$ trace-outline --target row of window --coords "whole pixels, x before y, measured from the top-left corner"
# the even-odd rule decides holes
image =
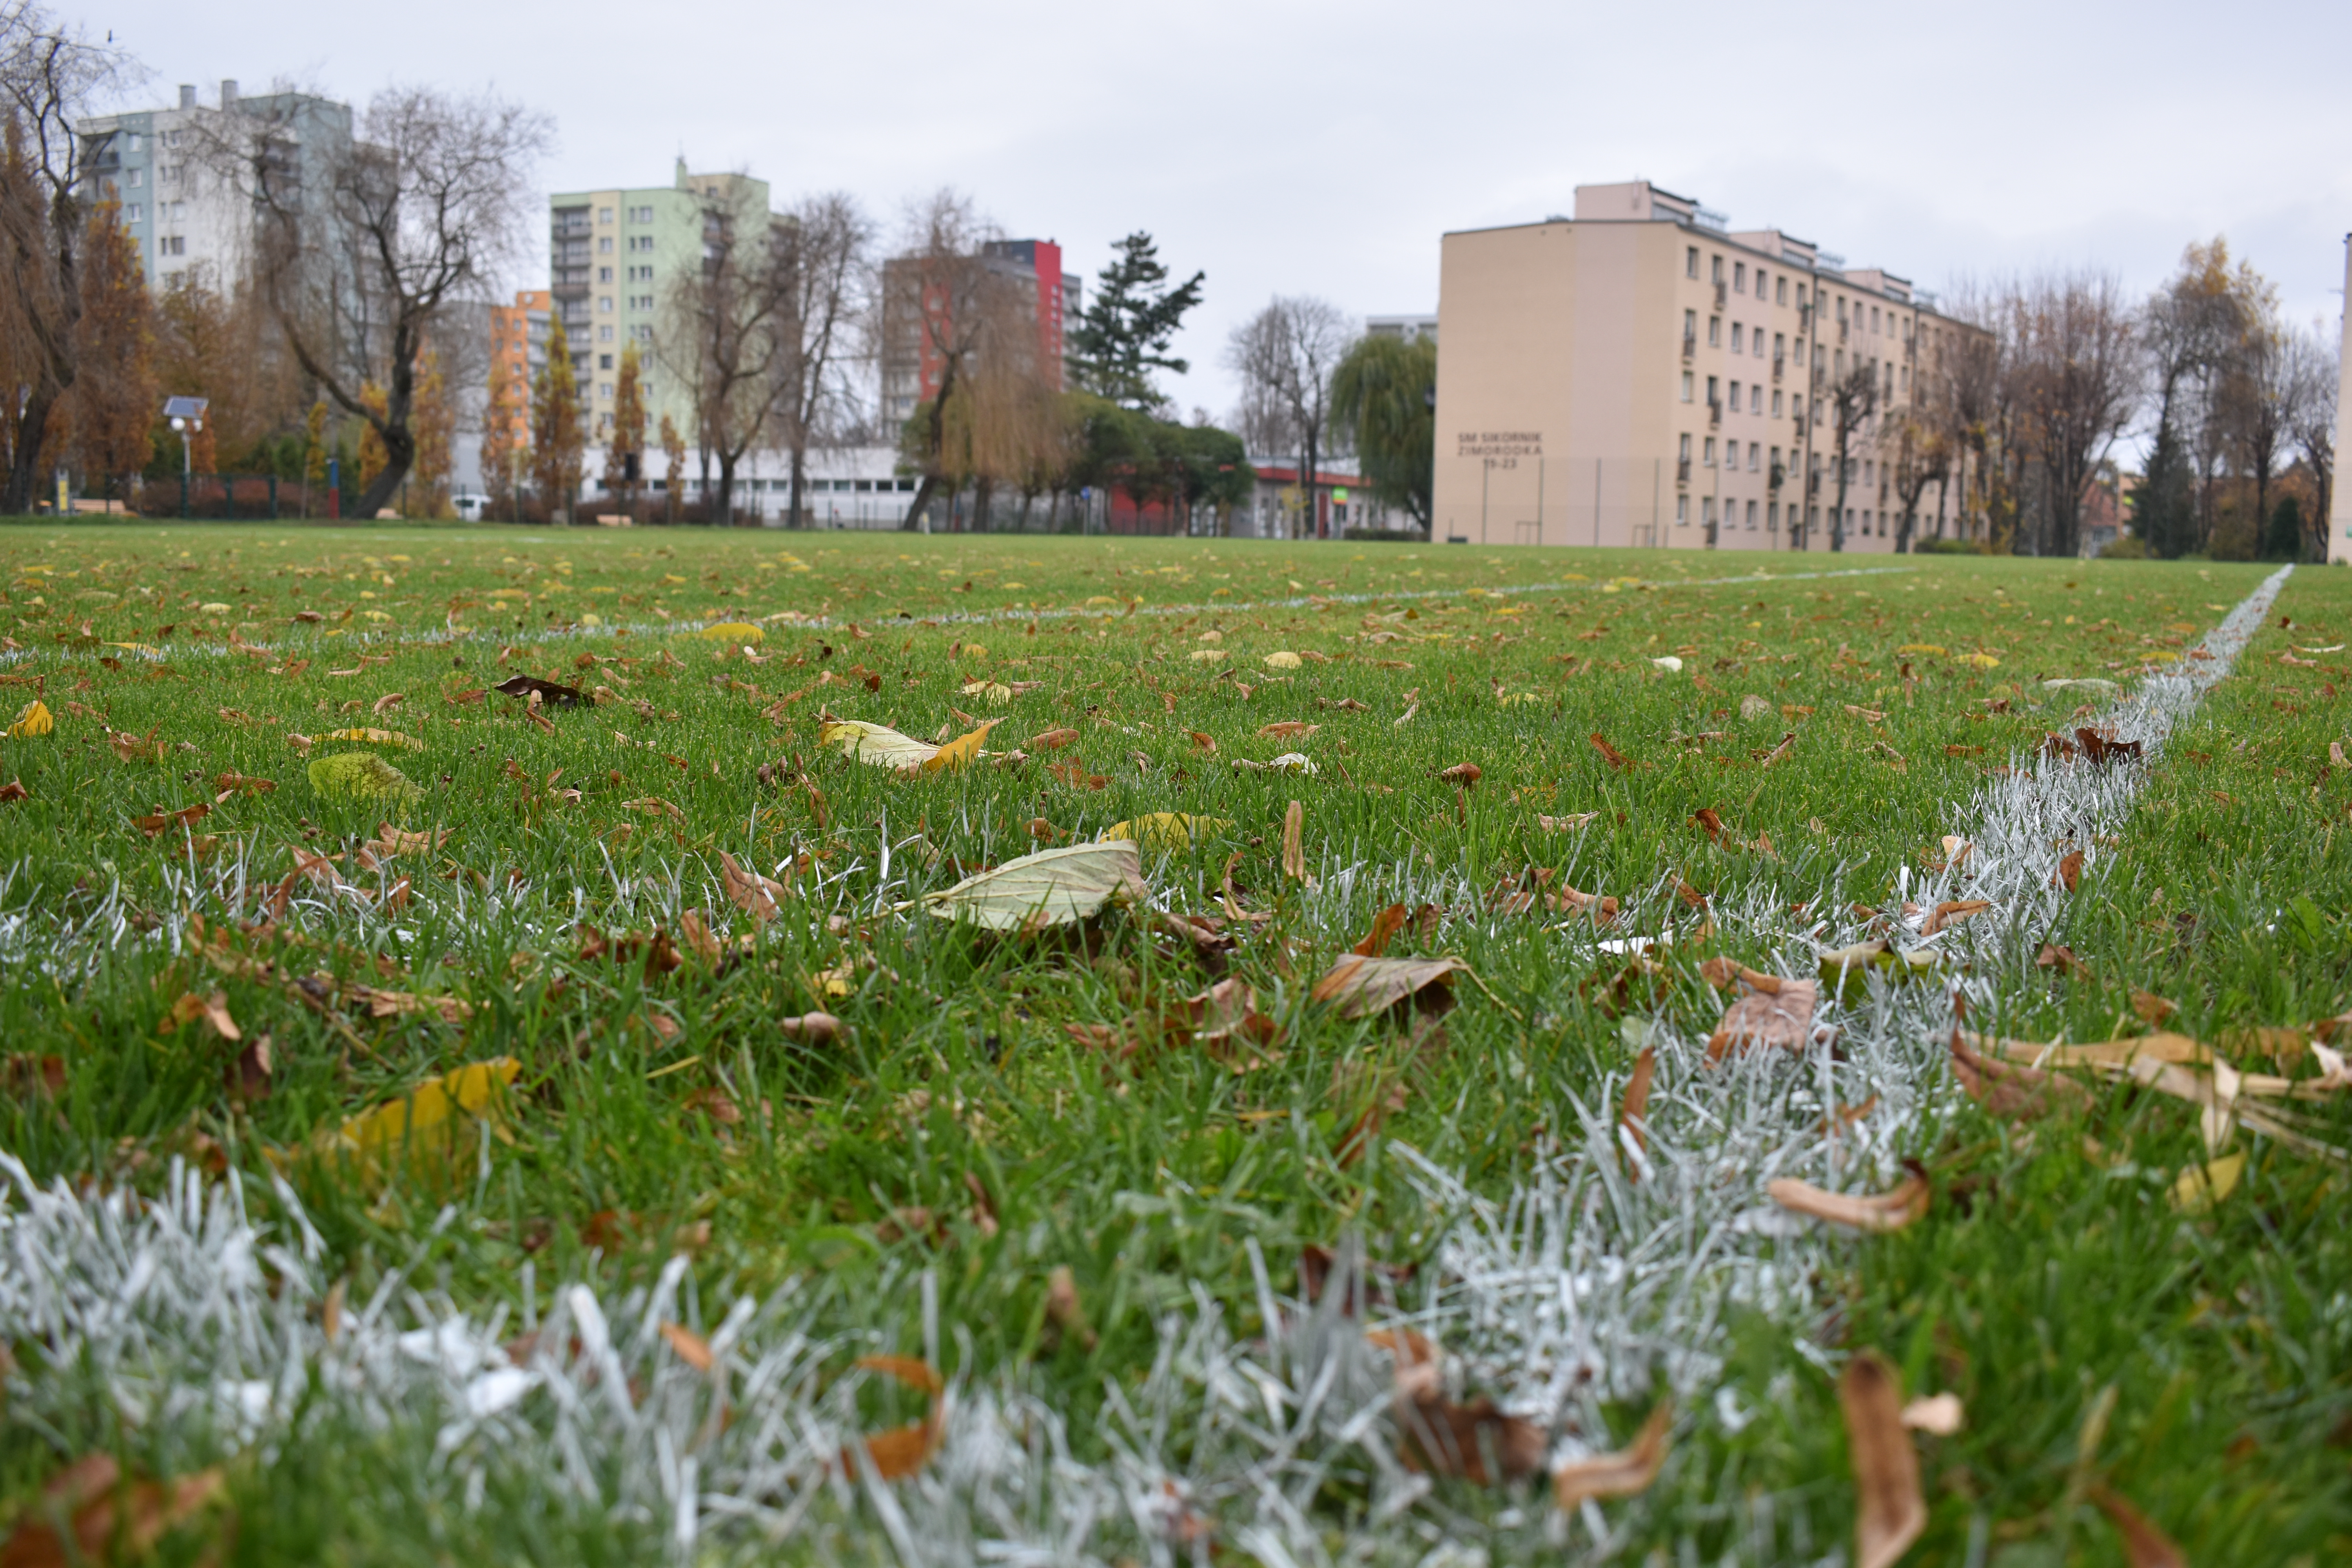
[[[1746,447],[1747,468],[1750,472],[1763,471],[1763,447],[1760,443],[1750,441]],[[1716,468],[1717,458],[1717,442],[1715,437],[1703,437],[1701,467]],[[1724,458],[1727,470],[1737,469],[1739,465],[1741,443],[1735,439],[1725,443]],[[1685,432],[1678,437],[1678,464],[1686,468],[1692,458],[1693,437]],[[1781,468],[1782,449],[1777,444],[1769,448],[1770,466],[1775,469]]]
[[[626,221],[633,224],[647,224],[653,222],[655,210],[652,205],[630,206]],[[609,206],[599,208],[597,221],[600,226],[609,226],[614,222],[614,209]]]
[[[1765,330],[1759,326],[1749,333],[1741,322],[1733,321],[1730,330],[1730,352],[1735,354],[1752,353],[1753,357],[1766,358]],[[1709,347],[1722,347],[1723,318],[1710,315],[1707,324],[1707,342]],[[1696,333],[1696,310],[1685,310],[1684,335],[1686,342],[1695,342]],[[1774,333],[1771,344],[1771,357],[1777,360],[1783,357],[1786,351],[1786,334]],[[1752,351],[1748,345],[1752,340]]]
[[[1913,338],[1916,316],[1841,295],[1833,296],[1837,318],[1843,323],[1852,320],[1857,331],[1892,334],[1898,330],[1906,343]],[[1727,279],[1726,258],[1719,253],[1711,256],[1710,281],[1719,285],[1727,283],[1732,293],[1748,294],[1750,268],[1746,261],[1732,260]],[[1754,297],[1762,302],[1769,293],[1775,304],[1790,304],[1790,280],[1785,273],[1775,278],[1765,266],[1757,266],[1754,269]],[[1685,247],[1685,277],[1695,280],[1700,278],[1700,251],[1698,247]],[[1801,310],[1807,303],[1806,288],[1801,281],[1794,289],[1794,302]],[[1691,335],[1693,312],[1685,311],[1685,335]],[[1734,352],[1738,352],[1738,325],[1734,326]],[[1934,335],[1940,346],[1940,331]]]
[[[1805,416],[1802,395],[1786,395],[1776,389],[1770,392],[1770,416],[1777,418],[1784,416],[1784,407],[1800,421]],[[1760,384],[1746,384],[1747,412],[1759,416],[1765,412],[1765,387]],[[1728,384],[1727,411],[1736,414],[1742,411],[1743,382],[1732,379]],[[1722,379],[1710,374],[1706,381],[1706,403],[1715,406],[1722,395]],[[1681,401],[1686,404],[1694,401],[1695,375],[1686,370],[1681,374]]]
[[[1790,304],[1790,282],[1787,274],[1773,278],[1765,267],[1754,268],[1754,297],[1762,302],[1770,293],[1773,302],[1782,305]],[[1725,258],[1719,253],[1712,256],[1710,281],[1721,285],[1727,281],[1733,292],[1748,294],[1749,267],[1746,261],[1733,261],[1727,280]],[[1700,252],[1697,247],[1688,247],[1685,253],[1685,276],[1693,280],[1700,278]],[[1799,281],[1794,291],[1794,303],[1801,309],[1807,302],[1806,286]]]

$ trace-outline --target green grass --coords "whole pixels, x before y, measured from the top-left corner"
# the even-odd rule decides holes
[[[1066,1415],[1084,1458],[1109,1385],[1133,1389],[1159,1343],[1157,1320],[1206,1290],[1243,1335],[1262,1331],[1251,1247],[1287,1289],[1298,1250],[1358,1232],[1376,1259],[1425,1260],[1443,1228],[1395,1158],[1343,1156],[1362,1114],[1480,1194],[1503,1196],[1630,1058],[1605,979],[1530,917],[1454,920],[1433,945],[1475,966],[1437,1051],[1309,1004],[1307,989],[1400,888],[1461,909],[1529,866],[1662,912],[1681,879],[1717,900],[1884,903],[1939,851],[1989,773],[2083,716],[2044,677],[2137,679],[2168,665],[2263,578],[2262,568],[1944,558],[1845,560],[1741,555],[753,532],[26,525],[0,529],[7,710],[40,693],[56,732],[1,742],[0,865],[11,980],[0,994],[11,1071],[0,1139],[38,1177],[159,1188],[172,1152],[247,1171],[257,1214],[282,1159],[355,1300],[397,1265],[475,1311],[574,1279],[624,1289],[687,1244],[703,1303],[802,1281],[841,1350],[920,1351],[917,1273],[934,1270],[950,1378],[1013,1381]],[[2215,1217],[2183,1221],[2165,1191],[2199,1148],[2193,1116],[2175,1102],[2107,1095],[2084,1122],[2012,1127],[1966,1109],[1938,1127],[1936,1207],[1914,1228],[1849,1247],[1825,1345],[1885,1347],[1915,1387],[1961,1392],[1969,1427],[1922,1444],[1934,1523],[1916,1562],[2120,1563],[2114,1533],[2079,1499],[2075,1434],[2101,1388],[2119,1391],[2097,1466],[2201,1562],[2333,1561],[2352,1546],[2342,1169],[2266,1143]],[[2162,993],[2202,1039],[2352,1006],[2346,911],[2343,654],[2286,667],[2279,652],[2347,638],[2352,582],[2303,571],[2234,675],[2172,742],[2065,931],[2091,974],[2004,995],[2004,1033],[2091,1040],[2133,1026],[2131,991]],[[1033,820],[1076,840],[1162,809],[1231,822],[1190,853],[1146,861],[1169,907],[1213,914],[1223,869],[1271,919],[1230,957],[1283,1029],[1278,1058],[1247,1074],[1179,1049],[1111,1061],[1064,1026],[1123,1023],[1202,990],[1214,972],[1130,915],[1036,938],[992,938],[889,907],[1034,847]],[[1726,1384],[1759,1414],[1745,1426],[1689,1410],[1675,1464],[1630,1520],[1629,1558],[1797,1562],[1850,1540],[1851,1497],[1832,1380],[1778,1321],[1736,1323]],[[473,1513],[449,1507],[415,1435],[395,1432],[233,1466],[235,1561],[639,1560],[660,1526],[527,1496]],[[322,1131],[463,1062],[518,1059],[508,1142],[377,1186],[302,1154]],[[818,710],[939,737],[983,714],[1027,763],[904,779],[819,747]],[[93,1395],[68,1424],[0,1420],[0,1484],[20,1500],[72,1454],[110,1444],[183,1465]],[[751,954],[719,970],[583,956],[583,931],[652,932],[696,908]],[[1545,1552],[1540,1496],[1444,1482],[1433,1506],[1506,1559]],[[1672,962],[1658,1016],[1703,1037],[1723,1003],[1695,973],[1709,952],[1769,963],[1769,945],[1728,925]],[[411,879],[396,919],[304,889],[277,922],[263,898],[301,848],[373,892]],[[378,750],[424,791],[398,807],[318,795],[309,761]],[[221,994],[247,1041],[267,1034],[275,1071],[257,1099],[228,1091],[238,1049],[199,1021],[162,1029],[187,992]],[[763,927],[727,902],[721,852],[775,875],[803,853],[822,869]],[[304,1000],[286,976],[311,973],[466,1003],[464,1021]],[[487,687],[519,672],[616,695],[538,725]],[[278,971],[226,973],[160,939],[193,909]],[[448,840],[367,873],[350,858],[383,821]],[[1288,885],[1278,867],[1284,811],[1299,801],[1316,893]],[[1073,1273],[1096,1342],[1051,1324],[1048,1279]],[[839,1045],[797,1044],[776,1021],[819,1006],[846,1021]],[[421,750],[289,740],[358,724],[414,735]],[[998,709],[961,689],[979,678],[1043,683]],[[761,622],[758,663],[696,626]],[[1312,778],[1234,769],[1294,749],[1316,760]],[[202,804],[210,815],[150,838],[133,819]],[[108,731],[160,742],[161,760],[120,757]],[[213,804],[226,773],[277,784]],[[1049,754],[1028,737],[1066,725],[1081,739]],[[1483,775],[1466,795],[1436,774],[1465,762]],[[62,1091],[30,1087],[54,1055]]]

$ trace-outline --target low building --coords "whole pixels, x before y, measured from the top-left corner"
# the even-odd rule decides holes
[[[1940,314],[1933,296],[1883,268],[1853,269],[1811,243],[1773,229],[1738,232],[1694,200],[1641,182],[1577,188],[1574,217],[1444,236],[1434,493],[1435,536],[1486,543],[1567,543],[1696,548],[1827,549],[1840,519],[1832,388],[1865,366],[1876,393],[1874,413],[1845,442],[1844,549],[1891,551],[1900,513],[1901,431],[1956,361],[1967,326]],[[1924,508],[1946,507],[1963,491],[1957,480],[1922,494]],[[1919,513],[1919,532],[1936,532],[1935,512]]]
[[[1376,499],[1362,477],[1343,464],[1316,466],[1317,518],[1309,518],[1297,459],[1291,458],[1253,457],[1250,460],[1256,479],[1251,506],[1233,518],[1232,536],[1271,539],[1341,538],[1350,531],[1394,531],[1414,528],[1410,519],[1392,513]]]

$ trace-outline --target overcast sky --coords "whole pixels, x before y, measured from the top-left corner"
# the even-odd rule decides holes
[[[1089,288],[1117,236],[1148,228],[1172,268],[1207,271],[1206,300],[1179,346],[1194,365],[1170,391],[1222,416],[1234,399],[1221,357],[1229,329],[1275,293],[1323,295],[1354,315],[1435,310],[1442,233],[1570,212],[1576,184],[1643,176],[1728,215],[1735,227],[1772,226],[1937,289],[1964,275],[2088,263],[2115,269],[2136,294],[2155,285],[2190,239],[2220,234],[2279,285],[2294,319],[2338,324],[2352,199],[2352,5],[2338,0],[2105,5],[1981,0],[1964,5],[1395,4],[1371,0],[1195,0],[1173,7],[1060,3],[782,5],[720,0],[541,5],[411,0],[390,5],[131,1],[61,10],[127,47],[154,72],[143,100],[164,104],[184,80],[209,104],[226,76],[252,90],[291,78],[359,103],[393,80],[495,89],[553,114],[560,145],[538,181],[543,189],[667,184],[681,153],[697,170],[741,168],[772,181],[778,196],[843,188],[893,226],[908,200],[945,184],[963,189],[1013,236],[1058,239]]]

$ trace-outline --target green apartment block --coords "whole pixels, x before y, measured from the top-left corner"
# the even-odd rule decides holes
[[[683,377],[660,352],[674,287],[701,267],[707,241],[749,216],[769,216],[769,183],[736,174],[691,174],[681,158],[672,186],[559,193],[551,196],[551,288],[553,311],[562,321],[572,350],[593,444],[609,440],[622,347],[632,339],[637,342],[647,414],[646,448],[656,448],[660,419],[667,415],[692,445],[694,431],[692,404]],[[592,476],[602,468],[592,459]]]

